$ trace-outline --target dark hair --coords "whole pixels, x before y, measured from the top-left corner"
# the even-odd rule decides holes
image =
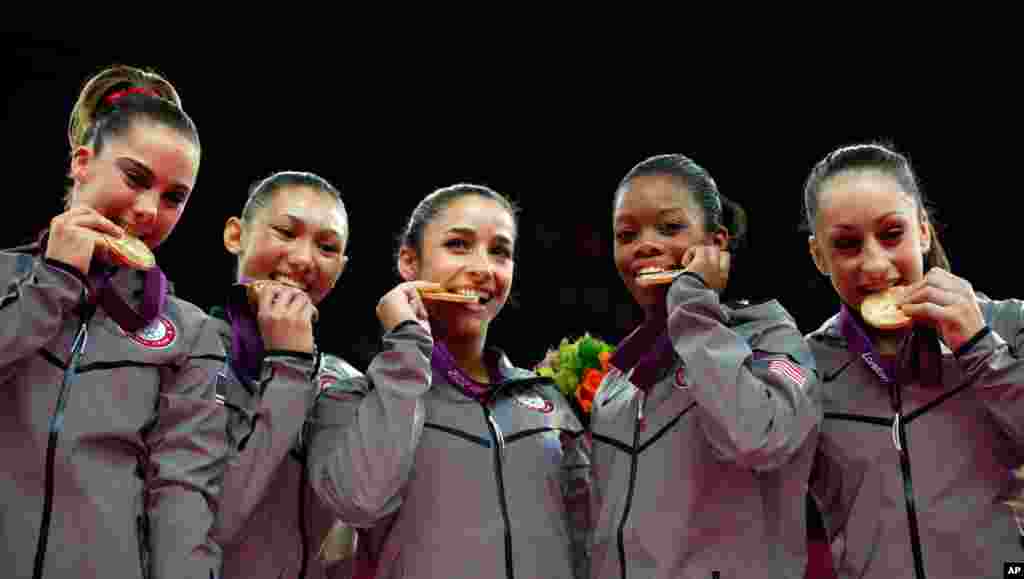
[[[946,252],[939,241],[929,207],[916,175],[907,157],[895,151],[893,146],[879,143],[868,143],[845,146],[833,151],[815,165],[806,180],[804,187],[804,203],[805,225],[813,233],[816,220],[820,193],[826,182],[837,174],[847,171],[877,171],[892,177],[907,194],[911,195],[927,220],[931,241],[930,249],[924,257],[925,271],[935,266],[950,271],[950,264]]]
[[[631,180],[637,177],[659,175],[677,178],[691,193],[694,200],[703,211],[705,232],[712,233],[723,227],[730,233],[729,250],[734,252],[743,247],[747,230],[747,217],[743,208],[720,193],[714,180],[704,168],[688,157],[678,154],[664,154],[651,157],[633,167],[620,182],[615,194],[614,202],[617,203],[623,191]]]
[[[409,247],[415,250],[418,255],[422,255],[422,244],[424,231],[427,225],[456,200],[470,195],[474,195],[495,201],[509,212],[518,230],[518,207],[510,200],[488,187],[464,182],[435,190],[424,198],[417,206],[412,213],[407,224],[398,238],[398,251],[403,247]]]
[[[347,222],[347,212],[338,189],[324,178],[310,172],[288,171],[280,171],[256,182],[250,186],[247,199],[242,211],[240,219],[246,225],[251,223],[255,214],[260,210],[268,206],[277,192],[286,187],[307,187],[321,193],[327,194],[336,200],[342,213],[346,220],[346,231],[349,226]]]
[[[129,66],[117,65],[104,69],[86,81],[72,110],[68,126],[69,144],[72,150],[84,145],[90,145],[98,156],[102,151],[108,138],[125,134],[138,120],[143,119],[162,124],[176,130],[189,139],[200,151],[200,143],[196,126],[188,115],[182,110],[180,97],[170,82],[157,73]],[[70,195],[64,201],[70,202]]]

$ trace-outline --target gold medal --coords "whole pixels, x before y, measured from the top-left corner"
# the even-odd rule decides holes
[[[896,304],[903,294],[905,290],[904,286],[895,286],[880,292],[870,295],[863,300],[860,307],[861,315],[865,322],[879,329],[886,330],[891,330],[903,328],[910,326],[914,320],[905,314]]]
[[[110,261],[114,264],[136,269],[145,270],[152,269],[156,264],[155,256],[146,244],[139,239],[128,235],[122,238],[117,238],[105,235],[103,238]]]

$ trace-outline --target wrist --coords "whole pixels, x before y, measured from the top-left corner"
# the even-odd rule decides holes
[[[89,274],[92,252],[88,252],[88,256],[81,252],[73,252],[69,255],[64,252],[54,249],[52,245],[47,248],[45,256],[45,260],[62,264],[79,272],[85,277]]]
[[[307,354],[313,354],[316,350],[315,344],[311,337],[307,340],[284,339],[279,341],[275,340],[266,340],[266,351],[278,351],[297,352]]]
[[[991,329],[988,325],[984,326],[969,338],[954,348],[954,354],[957,359],[969,352],[983,339],[991,333]]]

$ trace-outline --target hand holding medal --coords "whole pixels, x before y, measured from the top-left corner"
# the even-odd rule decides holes
[[[647,268],[641,271],[637,277],[637,284],[643,287],[665,284],[669,284],[679,275],[685,272],[689,272],[699,275],[708,287],[717,291],[724,290],[728,281],[730,266],[730,252],[713,244],[691,246],[681,259],[681,268],[665,270],[654,268]]]
[[[267,349],[306,352],[312,353],[314,349],[312,326],[318,317],[318,310],[312,303],[306,291],[296,283],[288,279],[270,280],[265,279],[252,281],[244,284],[248,300],[255,313],[262,337]]]
[[[906,293],[899,306],[905,314],[915,320],[924,322],[935,327],[948,347],[955,351],[979,332],[986,326],[975,292],[969,282],[941,268],[933,268],[919,281],[907,286]]]

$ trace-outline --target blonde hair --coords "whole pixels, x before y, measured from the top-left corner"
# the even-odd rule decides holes
[[[114,89],[141,89],[171,104],[177,109],[181,110],[181,100],[176,90],[171,83],[158,73],[126,65],[113,65],[101,71],[86,81],[71,113],[68,126],[68,134],[69,144],[72,149],[88,143],[90,129],[95,126],[98,115],[111,106],[103,100],[109,95],[115,92]]]

